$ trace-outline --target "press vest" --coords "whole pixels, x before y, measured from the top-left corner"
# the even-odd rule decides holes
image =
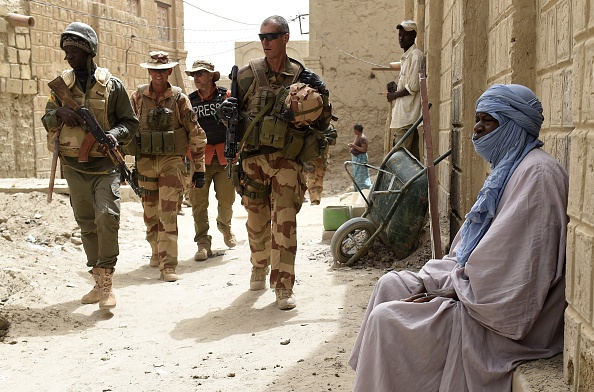
[[[88,107],[100,126],[107,132],[111,128],[108,119],[107,111],[109,95],[112,84],[111,74],[108,69],[98,67],[94,73],[95,83],[90,89]],[[59,151],[63,156],[72,157],[78,157],[81,145],[87,134],[80,126],[70,127],[64,124],[60,133],[60,140]],[[66,70],[61,75],[64,81],[72,93],[74,99],[80,107],[85,105],[85,93],[76,85],[76,78],[73,70]],[[98,144],[96,141],[90,151],[89,156],[94,157],[104,157],[104,155],[98,151]]]
[[[142,85],[138,87],[137,93],[141,98],[141,103],[138,111],[140,115],[139,120],[140,154],[151,155],[186,155],[187,149],[189,142],[187,132],[180,120],[178,101],[181,94],[181,88],[172,85],[172,96],[164,100],[162,106],[156,106],[152,98],[144,94],[149,89],[149,85]]]
[[[206,134],[208,144],[213,145],[225,142],[226,138],[226,129],[225,125],[218,122],[212,113],[216,110],[225,99],[227,91],[227,89],[223,87],[217,87],[212,99],[206,100],[202,100],[197,90],[189,95],[189,98],[193,109],[197,115],[199,124]]]

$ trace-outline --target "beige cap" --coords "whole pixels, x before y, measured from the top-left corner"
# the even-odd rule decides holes
[[[413,31],[417,32],[417,23],[411,20],[404,20],[399,24],[397,25],[397,29],[402,29],[405,31]]]
[[[179,62],[174,62],[169,59],[167,52],[159,51],[154,51],[149,53],[149,58],[146,63],[141,63],[140,66],[144,68],[151,69],[167,69],[175,67]]]
[[[215,65],[210,62],[203,60],[197,60],[193,63],[192,67],[186,70],[185,73],[190,76],[195,72],[204,70],[210,73],[214,73],[213,82],[217,82],[220,78],[220,74],[218,71],[214,71],[214,66]]]

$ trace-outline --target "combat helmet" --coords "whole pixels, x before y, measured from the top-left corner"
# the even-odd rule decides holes
[[[70,36],[74,36],[79,38],[85,41],[89,45],[91,52],[91,57],[95,57],[97,53],[98,43],[98,38],[96,33],[91,26],[81,22],[74,22],[69,24],[61,35],[60,42],[60,48],[63,49],[63,45],[65,37]]]

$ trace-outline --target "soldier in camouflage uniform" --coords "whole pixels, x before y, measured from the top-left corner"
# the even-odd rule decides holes
[[[309,195],[311,205],[320,205],[323,189],[323,182],[329,158],[328,149],[326,149],[325,157],[318,157],[304,165],[307,181],[307,188]]]
[[[265,290],[269,264],[271,268],[270,285],[275,291],[279,309],[291,309],[296,306],[293,290],[295,279],[295,260],[297,248],[296,217],[304,200],[305,184],[302,162],[314,159],[311,155],[306,159],[303,150],[295,151],[295,144],[274,144],[289,139],[315,135],[309,131],[325,130],[330,123],[331,109],[328,99],[328,90],[317,75],[286,55],[286,46],[289,39],[289,27],[287,21],[279,16],[271,16],[262,22],[259,34],[265,57],[249,61],[250,65],[241,68],[238,73],[238,84],[239,90],[237,100],[230,98],[221,105],[219,112],[223,118],[230,118],[225,114],[232,111],[235,104],[239,105],[239,126],[243,144],[240,154],[240,172],[238,176],[239,193],[249,216],[246,224],[251,252],[252,274],[250,282],[250,290]],[[276,112],[280,94],[295,82],[302,82],[316,89],[322,94],[324,103],[322,112],[314,127],[296,130],[287,117],[284,121],[282,109]],[[304,144],[309,140],[302,139]]]
[[[82,304],[98,303],[101,310],[116,307],[116,299],[112,289],[112,280],[119,252],[118,237],[120,214],[120,175],[116,171],[113,162],[101,152],[104,148],[95,143],[87,157],[79,157],[82,143],[87,134],[83,128],[84,119],[70,108],[65,106],[52,90],[49,96],[42,122],[48,133],[48,148],[53,152],[55,140],[59,137],[59,157],[62,163],[64,176],[68,183],[71,206],[76,220],[81,229],[81,237],[91,274],[96,282],[91,291],[82,297]],[[93,60],[97,52],[98,39],[94,30],[84,23],[74,22],[69,25],[61,35],[60,47],[66,54],[65,59],[72,68],[63,72],[61,76],[79,105],[89,108],[99,124],[113,142],[122,144],[129,140],[137,131],[139,123],[129,102],[125,86],[106,69],[98,67]]]
[[[166,52],[151,52],[148,61],[140,65],[148,70],[151,80],[150,85],[141,85],[131,96],[132,105],[140,121],[136,167],[138,171],[138,181],[143,190],[142,202],[146,227],[146,238],[152,249],[150,266],[160,268],[160,278],[165,281],[172,282],[178,279],[175,269],[178,263],[178,238],[177,211],[179,199],[184,190],[183,177],[186,170],[184,159],[189,147],[195,170],[192,179],[193,186],[200,188],[205,184],[204,150],[206,143],[206,135],[198,123],[196,115],[191,106],[188,98],[179,87],[173,86],[167,81],[177,63],[170,60]]]

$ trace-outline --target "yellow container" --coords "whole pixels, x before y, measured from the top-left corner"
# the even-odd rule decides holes
[[[338,229],[344,222],[348,221],[351,217],[351,206],[326,206],[323,211],[323,220],[324,230],[329,231],[334,231]]]

